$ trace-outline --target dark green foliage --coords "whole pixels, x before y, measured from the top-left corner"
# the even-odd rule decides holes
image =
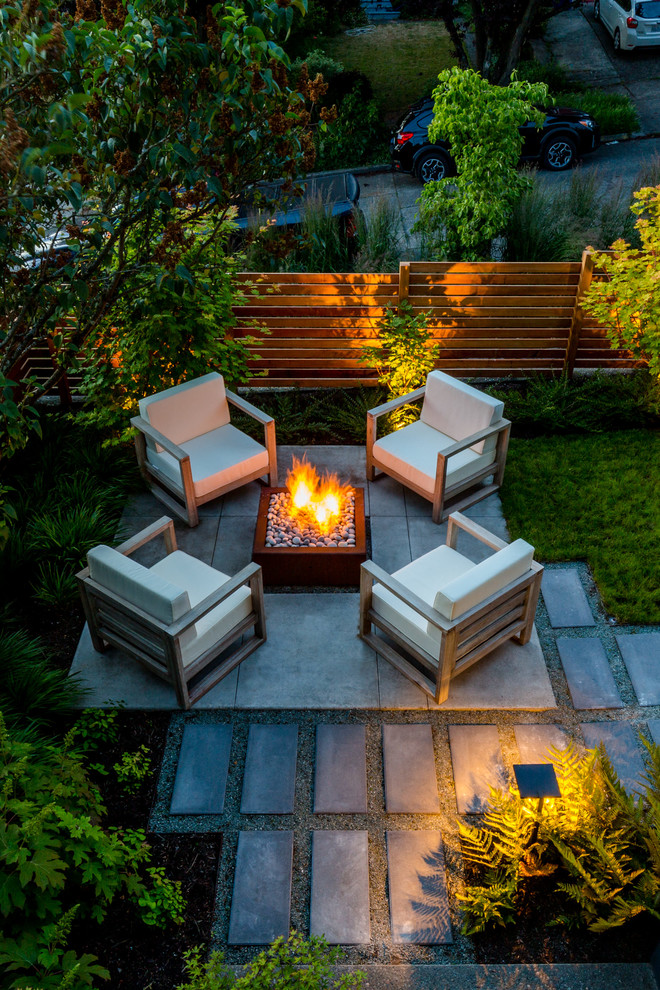
[[[660,559],[657,552],[657,535],[660,530],[660,432],[639,430],[568,437],[561,436],[511,441],[501,495],[504,512],[512,539],[522,537],[535,546],[537,558],[544,561],[586,560],[590,566],[607,612],[623,623],[660,623]]]
[[[381,388],[357,388],[306,390],[264,391],[249,397],[259,408],[276,418],[278,443],[303,445],[310,444],[361,444],[365,442],[367,410],[385,400],[385,393]],[[257,438],[259,426],[246,417],[234,417],[231,421],[240,424],[240,428]]]
[[[67,938],[74,916],[102,924],[109,903],[116,897],[126,898],[148,925],[180,921],[180,886],[162,877],[162,871],[149,867],[150,851],[144,832],[104,828],[102,821],[105,812],[98,791],[88,778],[81,758],[71,750],[70,738],[61,746],[20,740],[7,730],[0,714],[0,910],[2,934],[0,938],[0,967],[6,976],[3,987],[54,990],[64,986],[73,990],[92,985],[95,977],[109,977],[90,955],[78,957],[66,947]],[[62,982],[65,973],[71,973],[68,982]]]
[[[288,939],[278,938],[250,963],[245,965],[241,974],[235,974],[232,968],[225,964],[223,952],[212,952],[207,962],[203,961],[200,947],[185,954],[188,981],[176,990],[273,990],[348,990],[361,987],[365,974],[358,972],[336,977],[332,968],[340,960],[341,952],[338,948],[330,949],[325,939],[312,936],[308,940],[294,931]]]
[[[3,629],[0,633],[0,668],[3,673],[0,683],[0,709],[12,725],[30,726],[47,733],[63,717],[79,706],[84,694],[77,678],[54,666],[46,655],[41,641],[31,637],[21,629],[11,630]]]
[[[374,99],[369,98],[365,85],[360,79],[357,84],[341,101],[338,106],[338,115],[335,122],[325,133],[319,132],[315,138],[317,149],[316,169],[321,170],[330,170],[340,168],[351,168],[371,164],[377,164],[387,159],[387,131],[381,119],[379,107]]]
[[[493,791],[481,829],[459,824],[464,858],[478,868],[479,882],[468,884],[464,894],[459,896],[465,911],[464,931],[481,931],[490,926],[515,923],[524,905],[528,911],[534,896],[534,883],[546,879],[542,905],[547,924],[560,924],[602,932],[622,925],[643,912],[660,921],[660,749],[644,741],[648,751],[646,784],[643,796],[628,797],[603,749],[581,755],[574,745],[552,754],[562,797],[546,803],[540,814],[535,802],[522,801],[514,787],[507,793]]]
[[[504,387],[499,385],[488,387],[486,391],[505,402],[507,418],[512,419],[512,436],[551,435],[573,433],[595,433],[658,425],[660,390],[650,375],[645,372],[607,374],[602,371],[570,380],[566,378],[532,377],[525,385],[511,381]]]

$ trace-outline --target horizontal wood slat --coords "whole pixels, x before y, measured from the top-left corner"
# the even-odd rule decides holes
[[[440,350],[437,368],[466,377],[523,376],[531,372],[558,374],[569,365],[581,368],[629,368],[636,365],[629,355],[611,349],[605,329],[583,314],[579,329],[574,322],[588,254],[578,263],[402,262],[403,278],[397,273],[240,273],[237,278],[246,288],[245,303],[235,307],[235,336],[255,336],[250,364],[254,374],[249,384],[256,386],[302,386],[330,387],[377,384],[376,371],[360,362],[360,352],[377,338],[379,321],[403,298],[409,302],[414,312],[431,311],[430,325]],[[53,359],[46,344],[32,349],[26,369],[43,381],[52,373]],[[67,382],[74,391],[81,377],[73,373]],[[268,330],[265,336],[253,330],[253,320]],[[604,276],[596,270],[594,280]]]

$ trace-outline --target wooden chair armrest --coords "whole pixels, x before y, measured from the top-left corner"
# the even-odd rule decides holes
[[[189,455],[180,447],[153,427],[153,426],[140,416],[131,418],[131,425],[163,447],[165,450],[179,461],[189,459]]]
[[[447,457],[466,449],[483,440],[506,429],[510,426],[510,420],[502,419],[496,423],[452,444],[441,451],[442,455]]]
[[[431,606],[380,567],[370,560],[361,565],[361,570],[369,574],[373,579],[386,588],[425,619],[444,632],[448,631],[455,625],[457,621],[449,621]]]
[[[173,636],[178,636],[224,600],[230,596],[260,571],[259,565],[252,563],[244,568],[228,581],[203,600],[184,616],[180,619],[168,626],[168,633]]]
[[[225,391],[227,399],[231,404],[241,411],[264,425],[273,421],[273,417],[263,412],[253,405],[238,395],[227,389]]]
[[[496,550],[504,549],[508,544],[480,525],[476,523],[461,513],[455,512],[448,517],[447,545],[454,547],[455,537],[453,531],[456,528],[460,528],[482,542]]]
[[[388,401],[367,411],[367,415],[375,419],[401,406],[417,400],[423,397],[427,386],[423,386],[407,394]]]
[[[168,554],[177,549],[176,535],[172,518],[165,516],[159,518],[156,522],[145,528],[121,544],[116,549],[124,555],[129,556],[141,547],[162,533],[165,533],[165,541]]]

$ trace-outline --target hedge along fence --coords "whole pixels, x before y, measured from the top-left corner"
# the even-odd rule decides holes
[[[256,282],[259,294],[250,296],[246,304],[235,308],[237,333],[251,333],[249,323],[255,319],[270,331],[253,348],[254,377],[248,384],[260,386],[327,386],[376,385],[376,370],[360,362],[360,351],[378,337],[378,324],[388,309],[407,299],[415,312],[431,310],[434,336],[441,349],[437,367],[461,377],[525,376],[535,373],[572,375],[575,369],[630,368],[637,364],[627,353],[612,350],[603,328],[583,313],[580,302],[592,279],[605,277],[593,270],[592,256],[586,251],[579,263],[401,262],[398,274],[242,273],[239,280]],[[33,350],[25,370],[46,381],[58,357],[46,345]],[[68,401],[78,382],[74,375],[59,384],[60,401]],[[266,370],[267,377],[256,376]]]

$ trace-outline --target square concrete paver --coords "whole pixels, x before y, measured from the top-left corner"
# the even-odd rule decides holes
[[[241,831],[239,836],[229,928],[228,945],[266,945],[279,936],[287,937],[289,933],[293,850],[293,831],[251,832]]]
[[[312,832],[312,865],[310,919],[310,935],[322,936],[331,944],[364,944],[370,942],[369,875],[368,852],[368,832],[360,830],[330,830]]]
[[[594,626],[595,622],[587,597],[576,569],[550,569],[546,568],[543,573],[542,586],[542,593],[552,628]]]
[[[439,803],[432,728],[430,724],[412,725],[383,725],[382,729],[385,790],[386,813],[438,813],[440,809]]]
[[[335,725],[318,725],[316,732],[316,753],[314,791],[314,814],[367,813],[366,725]]]
[[[536,764],[550,762],[550,750],[563,750],[569,739],[567,730],[562,726],[555,724],[521,724],[514,726],[515,737],[519,755],[519,762],[526,764]]]
[[[609,758],[624,787],[629,794],[643,791],[643,777],[645,770],[639,747],[637,734],[631,725],[621,722],[610,722],[606,723],[581,723],[581,728],[587,748],[593,748],[603,743]]]
[[[279,725],[268,725],[252,724],[249,730],[241,803],[241,814],[291,814],[294,809],[295,783],[297,758],[298,726],[293,724]]]
[[[622,708],[623,704],[600,639],[594,638],[569,638],[557,637],[557,645],[574,707],[578,710],[595,709],[611,709]]]
[[[232,736],[232,725],[204,725],[186,724],[184,728],[170,808],[170,815],[223,814]]]
[[[660,632],[629,635],[617,635],[616,640],[635,690],[639,704],[643,706],[651,706],[660,705]]]
[[[359,594],[267,594],[265,598],[267,642],[240,665],[235,706],[241,708],[378,708],[378,680],[375,653],[357,637]]]
[[[491,788],[505,789],[507,785],[506,775],[499,738],[497,725],[449,725],[449,738],[454,778],[457,808],[460,815],[482,813],[487,807]]]
[[[426,945],[448,944],[453,941],[451,930],[442,839],[440,831],[387,831],[388,880],[391,934],[393,943],[421,944]]]

